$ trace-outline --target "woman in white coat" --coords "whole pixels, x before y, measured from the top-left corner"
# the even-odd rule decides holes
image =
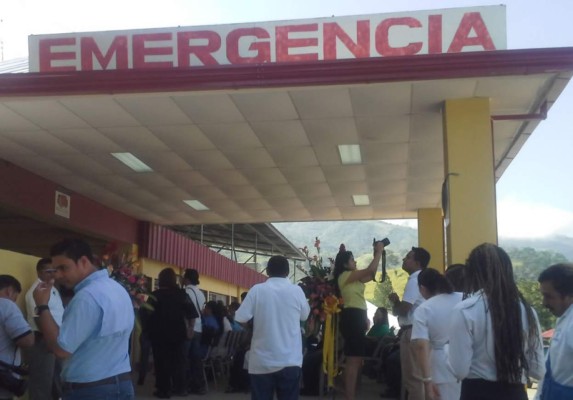
[[[474,248],[468,258],[466,270],[466,293],[469,297],[457,305],[452,312],[449,361],[457,378],[462,380],[461,400],[527,400],[525,385],[528,376],[537,379],[542,377],[545,370],[542,344],[539,323],[535,312],[528,304],[520,293],[514,280],[512,263],[506,252],[494,244],[485,243]]]
[[[415,310],[413,320],[412,340],[418,362],[421,370],[426,400],[459,400],[461,387],[460,383],[454,375],[448,363],[447,348],[449,332],[450,316],[453,309],[462,299],[462,293],[454,292],[452,287],[448,280],[436,270],[428,268],[421,271],[418,277],[418,284],[420,292],[426,300]]]

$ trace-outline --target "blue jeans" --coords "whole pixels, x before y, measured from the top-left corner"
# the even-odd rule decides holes
[[[297,400],[299,397],[299,391],[301,375],[301,367],[286,367],[276,372],[268,374],[250,374],[251,388],[251,400],[272,400],[275,392],[278,400]]]
[[[126,380],[124,381],[120,381],[116,383],[78,389],[64,390],[62,399],[65,400],[131,400],[135,398],[133,386],[131,380]]]

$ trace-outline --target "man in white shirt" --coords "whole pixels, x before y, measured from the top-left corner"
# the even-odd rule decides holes
[[[558,400],[573,399],[573,367],[571,361],[573,357],[573,264],[556,264],[543,271],[538,278],[543,299],[543,305],[558,318],[548,354],[546,366],[546,373],[538,391],[538,395],[541,400]]]
[[[59,399],[61,396],[61,387],[59,373],[60,367],[59,362],[53,353],[49,351],[35,320],[36,314],[35,310],[36,306],[33,296],[33,292],[40,282],[49,282],[54,279],[56,270],[52,268],[51,259],[47,258],[42,258],[37,262],[36,269],[38,278],[32,285],[25,296],[27,319],[34,333],[35,338],[35,342],[34,346],[26,350],[24,354],[29,367],[29,400],[44,400]],[[57,325],[61,326],[64,310],[63,304],[58,289],[52,287],[48,306]]]
[[[201,347],[202,323],[202,318],[196,318],[194,325],[194,334],[189,344],[189,381],[188,388],[191,393],[202,394],[206,394],[206,383],[203,374],[203,365]],[[194,305],[199,315],[201,315],[206,301],[204,294],[199,288],[200,281],[198,271],[194,269],[187,269],[184,274],[183,278],[186,292]]]
[[[235,315],[235,320],[244,324],[250,320],[254,319],[253,335],[248,366],[251,380],[251,391],[253,400],[268,400],[273,398],[275,392],[279,400],[293,400],[298,399],[303,355],[302,339],[300,327],[300,322],[306,320],[311,310],[301,288],[288,280],[289,268],[288,260],[281,256],[273,256],[268,260],[267,271],[269,278],[266,282],[252,287]]]
[[[418,276],[421,270],[428,266],[430,259],[430,255],[428,251],[420,247],[412,247],[411,251],[407,254],[403,261],[402,269],[409,274],[402,301],[401,301],[396,293],[391,293],[388,297],[393,304],[392,311],[394,315],[398,317],[398,321],[401,328],[400,337],[400,356],[402,376],[402,392],[401,396],[402,400],[424,400],[424,385],[421,379],[421,372],[415,356],[414,350],[411,344],[411,339],[413,319],[413,314],[416,309],[424,300],[419,290],[418,283]]]

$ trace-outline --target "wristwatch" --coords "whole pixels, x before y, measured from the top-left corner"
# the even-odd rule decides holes
[[[39,305],[35,307],[35,314],[39,316],[43,311],[49,310],[49,306],[46,304],[42,305]]]

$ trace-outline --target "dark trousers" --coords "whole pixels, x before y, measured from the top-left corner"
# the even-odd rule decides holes
[[[151,352],[151,341],[146,333],[141,333],[139,343],[140,341],[140,359],[138,371],[138,384],[143,386],[145,379],[146,375],[148,371],[149,363],[149,359]]]
[[[277,400],[297,400],[299,397],[299,387],[301,375],[301,367],[286,367],[276,372],[267,374],[250,374],[251,386],[251,400],[273,400],[275,392]]]
[[[47,347],[42,334],[39,332],[34,332],[35,336],[35,344],[30,348],[26,348],[23,352],[25,359],[29,366],[28,395],[30,400],[58,400],[61,396],[61,383],[59,375],[61,371],[61,363]]]
[[[185,377],[185,356],[184,352],[185,342],[172,343],[158,342],[153,341],[152,344],[152,349],[154,357],[154,362],[156,378],[156,389],[163,394],[180,393],[186,392]]]
[[[195,331],[193,337],[188,344],[188,366],[189,364],[188,373],[188,388],[192,391],[199,391],[205,388],[205,383],[203,373],[203,359],[201,345],[201,333]]]
[[[244,362],[245,358],[246,350],[238,350],[233,357],[232,365],[230,369],[228,386],[230,390],[244,392],[249,391],[249,376],[248,372],[244,367]]]
[[[512,384],[503,382],[489,381],[482,379],[463,379],[461,387],[461,395],[460,400],[527,400],[528,398],[524,384],[518,383]]]

